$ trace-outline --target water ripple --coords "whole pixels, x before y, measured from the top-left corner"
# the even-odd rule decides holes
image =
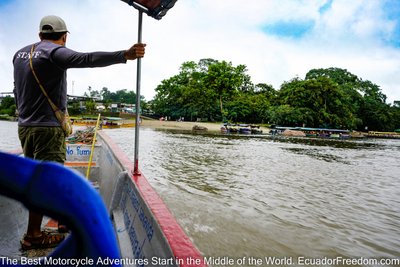
[[[353,141],[323,140],[300,138],[231,138],[223,136],[194,135],[145,129],[141,133],[141,167],[146,176],[161,195],[184,228],[206,256],[263,256],[354,257],[378,258],[383,257],[400,257],[400,180],[397,175],[400,171],[400,142],[396,140],[367,140]],[[115,132],[109,132],[122,147],[127,145],[122,131]]]

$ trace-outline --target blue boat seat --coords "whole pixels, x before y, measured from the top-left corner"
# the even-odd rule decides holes
[[[99,194],[86,179],[76,172],[56,163],[36,161],[18,156],[0,152],[0,194],[17,200],[23,203],[28,209],[37,211],[56,219],[65,222],[71,230],[69,237],[58,246],[48,257],[64,259],[92,259],[95,266],[99,259],[111,266],[120,266],[120,255],[118,245],[109,215]]]

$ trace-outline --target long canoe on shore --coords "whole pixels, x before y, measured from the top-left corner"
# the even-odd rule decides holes
[[[183,230],[160,197],[142,174],[133,174],[134,165],[122,151],[106,134],[100,131],[98,135],[98,140],[94,148],[89,182],[79,173],[86,173],[91,152],[91,145],[83,144],[67,144],[67,160],[65,164],[69,168],[53,163],[41,163],[10,154],[0,153],[0,193],[6,196],[0,196],[0,256],[9,259],[18,259],[20,264],[24,254],[20,250],[19,241],[26,230],[28,213],[26,207],[34,208],[55,219],[63,219],[71,229],[68,238],[48,256],[55,258],[94,258],[94,264],[99,258],[114,259],[122,259],[108,264],[114,266],[124,265],[149,266],[206,266],[200,253]]]
[[[102,117],[101,120],[100,124],[100,128],[105,129],[113,129],[122,128],[135,127],[135,121],[133,120],[125,120],[121,118],[117,117]],[[96,126],[97,122],[97,118],[91,117],[74,117],[72,118],[73,122],[73,126],[83,126],[92,127]]]
[[[383,132],[373,131],[369,131],[367,135],[367,137],[375,138],[379,138],[396,139],[400,139],[400,133],[398,132]]]

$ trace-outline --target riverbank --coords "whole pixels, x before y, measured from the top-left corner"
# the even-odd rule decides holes
[[[184,121],[180,122],[176,121],[170,121],[148,120],[142,120],[141,127],[154,129],[177,130],[188,131],[192,131],[193,127],[197,127],[199,129],[207,129],[206,132],[220,132],[221,130],[221,126],[222,124],[217,122],[213,123],[214,122],[194,122]],[[269,129],[265,127],[260,127],[260,128],[263,132],[264,133],[268,133]]]
[[[176,121],[170,121],[148,120],[142,120],[141,127],[148,128],[156,129],[160,129],[181,130],[188,131],[192,130],[194,126],[198,126],[202,128],[206,128],[208,132],[209,131],[213,132],[217,131],[219,132],[221,127],[221,123],[198,122],[194,122],[184,121],[180,122]]]

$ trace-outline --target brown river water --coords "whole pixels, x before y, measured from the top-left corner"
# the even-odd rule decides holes
[[[139,166],[146,177],[164,200],[183,228],[212,266],[221,266],[226,260],[226,266],[378,266],[376,260],[389,266],[398,266],[400,257],[400,140],[367,139],[361,140],[330,140],[303,138],[242,137],[215,135],[197,135],[179,132],[144,129],[140,131]],[[134,129],[124,129],[104,130],[126,153],[133,160]],[[0,150],[18,149],[17,127],[15,123],[0,122]],[[356,261],[350,264],[345,259]]]

